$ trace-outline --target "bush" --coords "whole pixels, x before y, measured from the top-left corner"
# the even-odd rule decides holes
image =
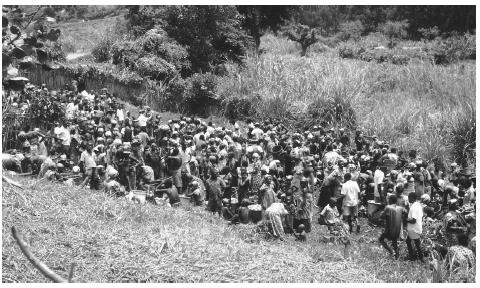
[[[472,59],[476,59],[476,36],[467,33],[463,35],[453,33],[449,38],[443,39],[438,38],[434,41],[428,43],[426,47],[426,51],[433,59],[436,64],[447,64],[456,62],[460,60]]]
[[[423,28],[418,29],[418,31],[422,36],[420,37],[424,40],[431,41],[435,39],[440,35],[440,31],[437,26],[433,26],[435,27]]]
[[[98,63],[111,61],[112,57],[111,50],[113,44],[112,40],[107,38],[101,41],[93,48],[91,53],[94,58],[94,61]]]
[[[338,39],[341,41],[345,41],[352,40],[356,41],[360,39],[361,36],[364,31],[364,29],[363,25],[361,21],[357,20],[358,21],[353,21],[345,22],[340,25],[340,31],[338,34]]]
[[[187,88],[187,81],[180,77],[176,77],[170,81],[164,95],[165,99],[164,104],[165,108],[169,110],[179,112],[183,114],[185,103],[184,95]]]
[[[252,97],[246,96],[242,97],[232,97],[225,100],[224,105],[224,114],[223,116],[230,120],[246,119],[254,116],[256,111],[254,106]]]
[[[354,43],[348,42],[350,43],[345,43],[341,44],[338,50],[339,52],[339,56],[342,58],[356,59],[360,59],[360,55],[365,52],[364,48]]]
[[[159,57],[150,54],[139,58],[135,65],[135,69],[141,76],[150,78],[151,80],[167,81],[173,78],[177,73],[174,65]]]

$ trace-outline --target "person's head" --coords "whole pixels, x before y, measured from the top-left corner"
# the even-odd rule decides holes
[[[246,179],[247,177],[247,173],[246,169],[241,169],[241,175],[242,179]]]
[[[215,169],[212,169],[211,173],[211,177],[212,179],[216,179],[218,176],[219,172],[217,168],[213,168]]]
[[[416,196],[415,192],[411,192],[410,194],[409,192],[408,199],[409,203],[414,203],[417,199],[417,194]]]
[[[271,183],[272,181],[272,176],[268,175],[266,175],[265,178],[265,180],[264,180],[267,185]]]
[[[351,180],[352,176],[350,173],[346,173],[345,172],[344,177],[345,182]]]
[[[392,195],[390,195],[388,203],[390,204],[388,205],[396,204],[398,199],[396,195],[394,194]]]
[[[398,185],[395,189],[396,195],[402,195],[404,191],[404,189],[403,185]]]
[[[305,229],[305,228],[304,224],[300,224],[297,228],[297,233],[300,233],[304,231]]]
[[[165,187],[167,188],[171,188],[173,185],[173,181],[170,179],[166,179],[164,183]]]

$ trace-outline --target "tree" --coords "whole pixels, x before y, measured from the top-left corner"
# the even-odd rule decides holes
[[[307,52],[308,47],[319,41],[316,35],[316,29],[308,27],[310,26],[294,23],[286,27],[284,34],[287,37],[291,40],[296,42],[300,44],[302,49],[301,54],[302,57],[306,55],[306,50]]]
[[[255,45],[257,53],[260,45],[260,39],[267,29],[271,29],[276,34],[280,28],[292,15],[296,8],[295,6],[285,6],[275,5],[277,6],[270,5],[266,6],[258,5],[239,5],[237,8],[238,12],[243,16],[242,25],[245,30],[254,38]]]
[[[18,69],[24,69],[40,63],[44,69],[51,69],[55,67],[50,60],[61,60],[65,57],[59,46],[56,42],[60,36],[60,29],[50,29],[48,21],[45,17],[39,18],[39,13],[42,9],[42,6],[38,6],[33,12],[27,14],[21,9],[16,6],[2,6],[2,61],[3,81],[11,82],[18,78]]]
[[[181,45],[187,48],[189,58],[193,72],[206,72],[211,71],[217,65],[229,61],[242,62],[243,58],[247,51],[247,47],[251,42],[245,31],[241,28],[241,22],[242,18],[234,6],[193,6],[168,6],[163,8],[164,10],[159,19],[157,19],[157,24],[167,32],[169,37],[173,38]]]

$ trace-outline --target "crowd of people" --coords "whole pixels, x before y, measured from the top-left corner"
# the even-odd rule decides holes
[[[360,130],[350,132],[340,128],[315,126],[296,131],[285,127],[280,119],[241,123],[232,121],[221,127],[194,117],[186,117],[165,121],[147,106],[143,107],[136,118],[105,89],[97,92],[78,91],[77,86],[59,91],[49,91],[46,86],[27,85],[23,91],[4,91],[4,98],[20,113],[27,113],[32,95],[43,93],[62,108],[64,113],[55,119],[47,130],[23,124],[16,136],[16,148],[4,153],[2,159],[4,169],[31,174],[72,185],[82,185],[119,197],[129,195],[139,190],[147,191],[154,199],[163,198],[173,207],[181,205],[181,195],[190,198],[193,205],[202,206],[233,224],[263,220],[269,223],[272,235],[280,240],[290,235],[305,242],[315,223],[327,226],[330,233],[348,241],[348,234],[363,232],[358,217],[363,215],[385,227],[378,241],[395,257],[399,258],[398,239],[406,239],[410,259],[423,260],[421,242],[422,224],[433,219],[445,220],[444,230],[454,238],[449,246],[471,247],[475,242],[475,175],[453,162],[448,172],[421,159],[415,151],[399,151],[376,136],[368,137]],[[314,219],[317,210],[320,217]],[[386,241],[391,241],[391,248]]]

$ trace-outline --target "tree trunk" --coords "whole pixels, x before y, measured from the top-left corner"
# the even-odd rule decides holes
[[[302,44],[302,46],[301,57],[307,56],[306,55],[306,54],[308,47],[307,45]]]

